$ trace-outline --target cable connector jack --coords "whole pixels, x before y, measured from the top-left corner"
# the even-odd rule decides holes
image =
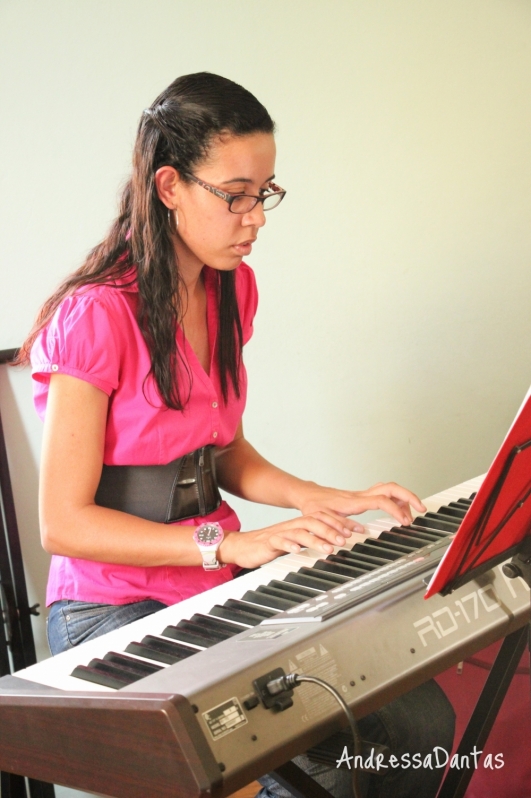
[[[285,674],[272,680],[266,684],[266,688],[271,695],[276,695],[283,692],[291,690],[299,684],[297,673],[292,673],[290,674]]]
[[[292,674],[286,675],[282,668],[277,668],[253,681],[253,686],[264,707],[277,711],[283,711],[293,706],[293,690],[287,681],[297,674]]]

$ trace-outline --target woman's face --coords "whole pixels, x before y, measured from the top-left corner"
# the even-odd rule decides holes
[[[166,204],[177,211],[176,246],[180,269],[186,280],[186,271],[192,274],[206,264],[215,269],[226,271],[235,269],[244,257],[249,255],[260,228],[266,223],[262,203],[258,203],[251,211],[243,214],[236,214],[229,211],[228,203],[196,183],[183,181],[175,170],[171,193],[169,199],[164,193],[164,181],[162,173],[172,167],[163,167],[156,173],[160,199]],[[243,136],[227,135],[216,139],[212,145],[205,161],[195,167],[192,173],[204,182],[229,194],[247,194],[260,196],[274,176],[276,150],[273,134],[255,133]]]

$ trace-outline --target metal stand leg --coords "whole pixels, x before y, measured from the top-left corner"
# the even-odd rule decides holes
[[[289,761],[269,774],[284,787],[296,798],[333,798],[333,796],[311,777],[291,761]]]
[[[469,755],[476,745],[476,750],[481,751],[485,745],[509,686],[526,646],[528,637],[528,627],[526,626],[506,637],[498,654],[461,740],[457,753],[461,762],[461,756]],[[473,764],[469,769],[449,769],[438,794],[438,798],[463,798],[475,770]]]

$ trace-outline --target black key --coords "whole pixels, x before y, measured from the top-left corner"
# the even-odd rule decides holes
[[[188,643],[203,648],[208,648],[221,641],[217,636],[206,634],[201,630],[193,631],[181,628],[176,628],[178,626],[168,625],[161,634],[165,637],[184,643]]]
[[[190,620],[193,622],[202,624],[206,628],[216,630],[229,636],[233,636],[245,630],[244,627],[213,617],[210,615],[204,615],[199,613],[195,613]]]
[[[181,619],[174,627],[180,631],[184,631],[196,634],[203,635],[207,638],[216,640],[220,642],[226,638],[226,633],[219,630],[211,629],[206,628],[204,624],[200,621],[197,622],[186,619]]]
[[[328,573],[336,574],[342,576],[346,576],[348,580],[352,580],[358,577],[365,575],[368,571],[358,568],[340,564],[326,560],[320,560],[315,563],[314,568],[319,571],[324,571]]]
[[[242,598],[247,601],[267,607],[276,610],[277,612],[286,610],[300,603],[298,600],[289,600],[275,596],[265,594],[251,590],[246,592]]]
[[[197,650],[179,643],[168,640],[164,640],[156,636],[148,635],[143,638],[141,642],[132,642],[126,647],[125,651],[132,654],[168,664],[173,664],[197,653]]]
[[[461,498],[457,500],[458,505],[459,504],[468,507],[472,504],[472,499]]]
[[[326,558],[328,562],[335,562],[339,565],[343,565],[347,568],[350,568],[352,572],[352,578],[356,579],[360,576],[370,573],[370,568],[366,568],[365,563],[359,564],[353,557],[342,557],[341,554],[329,554],[327,558]]]
[[[378,539],[379,540],[371,541],[368,540],[363,543],[357,544],[359,552],[376,556],[380,556],[390,561],[396,560],[411,551],[405,547],[398,548],[394,548],[392,542]],[[400,546],[396,542],[394,546]]]
[[[438,512],[428,512],[422,517],[424,518],[434,520],[439,520],[445,523],[451,524],[456,528],[458,528],[460,524],[462,519],[456,518],[451,518],[447,515],[441,514]]]
[[[261,585],[256,588],[256,592],[273,596],[297,603],[301,603],[307,599],[307,597],[298,595],[294,591],[290,591],[287,587],[278,588],[269,584],[267,585]]]
[[[277,580],[273,580],[268,583],[270,587],[274,587],[293,593],[297,596],[300,596],[300,600],[301,602],[318,595],[319,591],[284,581]]]
[[[382,545],[391,550],[400,553],[401,557],[409,553],[416,546],[413,542],[408,540],[400,534],[395,534],[388,531],[383,531],[376,540],[366,540],[364,545],[374,546],[378,546]]]
[[[239,608],[245,611],[248,611],[263,618],[268,618],[278,613],[276,611],[269,609],[265,607],[249,607],[249,604],[237,599],[228,599],[223,606],[237,609]]]
[[[362,543],[357,543],[349,550],[341,550],[341,553],[347,552],[361,561],[376,565],[378,567],[385,565],[389,562],[390,558],[387,557],[383,550],[378,553],[372,553],[368,554],[363,551],[363,547],[366,542]]]
[[[430,543],[434,543],[441,538],[442,533],[429,532],[427,529],[419,530],[421,529],[414,529],[409,526],[395,526],[388,531],[394,532],[398,535],[403,535],[407,538],[411,538],[411,540],[415,540],[422,541],[422,545],[426,546]]]
[[[106,659],[94,658],[84,670],[84,666],[78,666],[81,674],[85,674],[84,676],[77,673],[77,667],[72,674],[73,675],[100,684],[108,684],[109,677],[117,684],[121,682],[120,687],[132,684],[150,674],[143,672],[139,672],[138,668],[134,668],[125,664],[118,664]]]
[[[263,619],[263,617],[252,613],[219,605],[216,605],[209,610],[211,615],[231,621],[233,621],[251,626],[257,626]]]
[[[116,675],[111,672],[107,672],[88,666],[79,665],[75,668],[70,676],[115,689],[119,689],[135,681],[135,678],[131,681],[125,676],[121,674]]]
[[[356,567],[368,572],[372,571],[387,563],[379,558],[373,558],[368,555],[364,555],[360,553],[347,550],[341,550],[336,554],[327,555],[326,560],[333,562],[343,563],[352,567]],[[370,560],[374,560],[378,559],[378,562],[370,562]]]
[[[162,637],[168,637],[172,640],[179,640],[183,643],[191,643],[195,646],[201,646],[204,648],[209,648],[226,639],[226,636],[220,632],[216,632],[212,629],[207,629],[199,623],[193,623],[190,621],[182,620],[175,626],[171,624],[164,629],[161,633]]]
[[[387,541],[393,546],[399,547],[404,550],[404,554],[423,546],[427,544],[424,542],[420,543],[408,537],[400,532],[387,531],[382,532],[378,540]]]
[[[461,504],[459,499],[459,501],[455,501],[449,502],[447,506],[451,508],[457,509],[461,511],[465,511],[465,507]]]
[[[453,507],[448,506],[439,508],[438,514],[445,516],[451,517],[460,522],[464,517],[466,513],[466,509],[460,509]]]
[[[419,526],[415,523],[416,519],[415,520],[408,529],[412,529],[417,535],[417,532],[425,533],[429,533],[430,535],[434,535],[436,540],[442,540],[452,533],[448,532],[444,532],[439,529],[433,529],[423,526]]]
[[[460,523],[454,523],[449,520],[443,520],[441,517],[434,514],[427,514],[424,516],[415,518],[415,526],[419,526],[425,528],[444,531],[450,534],[456,531]]]
[[[162,667],[154,664],[138,660],[120,653],[113,652],[111,651],[104,655],[104,660],[108,661],[120,666],[128,668],[137,673],[138,673],[140,678],[156,672],[162,669]]]
[[[306,575],[299,572],[291,572],[285,576],[285,583],[292,583],[296,585],[300,585],[314,589],[316,592],[324,592],[338,585],[337,583],[311,576]]]
[[[301,567],[297,573],[303,576],[315,577],[330,582],[332,587],[342,584],[349,580],[349,578],[338,574],[330,573],[325,573],[321,571],[316,573],[313,567],[312,568],[306,567]]]
[[[229,638],[238,632],[223,630],[213,625],[209,625],[207,621],[200,620],[188,621],[182,621],[177,624],[176,628],[182,630],[203,635],[207,638],[211,639],[215,642],[220,642]]]

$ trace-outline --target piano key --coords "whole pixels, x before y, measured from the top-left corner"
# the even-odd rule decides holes
[[[121,674],[115,674],[111,672],[104,672],[92,667],[92,663],[97,663],[99,660],[92,660],[89,666],[79,665],[75,668],[71,675],[76,678],[92,683],[101,687],[105,687],[112,688],[116,690],[130,683],[127,678]]]
[[[287,610],[301,602],[297,600],[291,600],[261,593],[257,591],[248,591],[244,594],[243,599],[252,603],[265,606],[265,607],[276,610],[277,612]]]
[[[277,613],[271,610],[264,607],[252,606],[247,602],[241,600],[231,599],[227,600],[225,607],[234,608],[240,608],[246,611],[252,611],[256,615],[258,615],[264,618],[269,617]],[[263,580],[263,574],[261,574],[262,578]],[[259,586],[259,583],[256,585]]]
[[[319,571],[323,571],[347,577],[347,581],[363,575],[367,572],[355,567],[348,566],[331,561],[327,559],[325,560],[321,560],[315,563],[314,568]]]
[[[466,500],[452,501],[448,502],[447,504],[443,505],[449,507],[463,511],[466,513],[466,509],[470,506],[472,500],[464,499]],[[466,508],[465,506],[466,503]]]
[[[350,552],[339,552],[336,554],[329,554],[327,558],[326,557],[327,562],[337,562],[338,565],[344,565],[348,568],[350,568],[351,578],[354,579],[359,576],[363,576],[370,573],[371,569],[366,567],[364,563],[361,567],[356,557],[349,557]],[[378,566],[374,566],[374,570],[376,570]]]
[[[338,583],[334,582],[315,576],[311,576],[297,572],[292,571],[286,575],[285,580],[287,582],[312,588],[319,592],[325,592],[330,589],[337,586]]]
[[[126,652],[151,660],[168,664],[173,664],[194,654],[197,653],[198,649],[187,646],[151,635],[146,635],[141,642],[130,642],[125,649]]]
[[[431,530],[413,525],[405,527],[394,527],[387,533],[381,533],[383,534],[397,536],[409,540],[416,545],[420,546],[443,539],[449,534],[440,531]]]
[[[261,585],[256,588],[256,593],[271,597],[277,598],[291,602],[293,606],[301,603],[307,600],[307,596],[296,594],[293,590],[289,590],[289,586],[280,588],[269,585]]]
[[[399,527],[393,528],[392,532],[398,532],[402,534],[409,534],[420,539],[424,538],[433,542],[446,538],[450,533],[446,531],[438,530],[421,526],[413,523],[412,525],[402,528]]]
[[[455,508],[457,507],[446,506],[448,507],[440,507],[438,513],[442,515],[448,516],[455,519],[460,522],[462,521],[466,513],[466,509]]]
[[[452,533],[456,531],[458,527],[458,524],[453,524],[452,522],[433,517],[434,513],[429,516],[419,517],[415,518],[415,526],[432,530],[439,530],[448,533]]]
[[[111,651],[104,655],[104,659],[118,665],[128,667],[141,676],[145,676],[160,670],[162,666],[132,657],[126,656],[126,655]]]
[[[424,540],[420,541],[410,536],[404,535],[401,530],[398,532],[393,532],[391,531],[382,533],[381,539],[385,542],[389,542],[392,546],[396,546],[402,548],[408,553],[416,549],[426,545],[428,541]]]
[[[112,686],[109,682],[118,685],[116,689],[133,683],[161,669],[157,666],[152,666],[133,660],[133,658],[117,655],[113,652],[109,652],[103,659],[92,659],[87,667],[80,666],[74,670],[75,677],[105,686]]]
[[[258,625],[263,620],[262,616],[247,612],[241,610],[220,605],[215,605],[210,611],[210,615],[250,626]]]
[[[371,541],[370,540],[364,544],[358,544],[357,552],[372,555],[381,555],[386,559],[393,560],[404,556],[412,550],[413,546],[404,546],[399,543],[386,540],[379,539]]]
[[[300,585],[292,584],[294,583],[287,581],[273,580],[267,584],[268,586],[290,592],[300,597],[300,600],[303,601],[307,598],[311,598],[319,594],[321,591],[313,589]]]
[[[161,669],[157,666],[149,667],[148,663],[142,663],[138,660],[139,666],[144,664],[148,667],[140,668],[135,665],[131,666],[124,663],[127,660],[134,663],[133,658],[116,655],[116,662],[110,661],[110,654],[106,654],[103,660],[99,659],[95,659],[91,660],[88,666],[79,666],[74,669],[72,676],[103,686],[117,689],[133,683]]]
[[[189,619],[193,622],[203,624],[205,627],[219,630],[226,633],[230,636],[240,633],[244,629],[249,626],[231,622],[213,616],[209,614],[207,615],[196,613]]]
[[[374,571],[386,563],[386,561],[382,558],[378,558],[345,549],[346,550],[341,550],[336,554],[327,555],[326,560],[333,562],[343,563],[352,567],[356,567],[367,572]]]
[[[299,569],[298,573],[304,576],[310,576],[325,580],[330,583],[330,587],[337,587],[337,585],[349,581],[349,578],[342,575],[330,572],[321,571],[317,571],[313,568],[304,567]],[[322,560],[316,560],[316,562],[322,562]]]
[[[160,635],[182,643],[187,643],[202,648],[207,648],[221,641],[222,637],[214,633],[207,634],[195,624],[190,624],[191,628],[182,628],[183,621],[179,621],[179,625],[168,625]],[[185,620],[184,622],[188,627],[188,624]]]

